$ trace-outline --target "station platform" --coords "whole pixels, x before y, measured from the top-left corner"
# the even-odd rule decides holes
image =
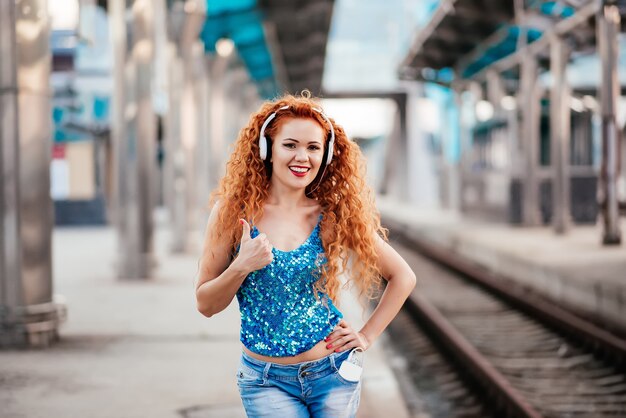
[[[401,231],[411,239],[448,251],[536,292],[562,306],[576,311],[620,333],[626,331],[626,243],[619,246],[603,246],[601,242],[602,225],[581,226],[576,224],[566,235],[557,235],[550,226],[538,227],[524,227],[474,220],[446,210],[421,210],[392,198],[378,196],[377,201],[384,225],[391,230]],[[621,230],[626,232],[626,220],[622,218]]]
[[[198,256],[194,254],[171,255],[168,250],[168,232],[161,226],[155,232],[155,252],[158,265],[151,280],[121,281],[115,278],[116,236],[110,227],[56,228],[53,235],[54,291],[66,299],[68,320],[60,329],[61,340],[47,349],[19,351],[15,350],[0,351],[0,415],[5,418],[65,417],[120,418],[170,417],[201,418],[233,418],[246,417],[239,397],[235,376],[241,350],[238,337],[239,315],[235,301],[225,311],[211,318],[205,318],[196,311],[194,285]],[[366,352],[362,397],[358,417],[367,418],[390,416],[403,418],[409,416],[391,367],[384,336]],[[348,321],[357,326],[362,317],[353,300],[343,302],[341,306]]]

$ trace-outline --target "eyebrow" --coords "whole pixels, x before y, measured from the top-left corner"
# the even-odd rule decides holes
[[[292,141],[297,143],[301,142],[299,140],[292,138],[284,138],[283,141]],[[308,142],[310,144],[316,144],[320,145],[323,143],[320,141],[313,140]]]

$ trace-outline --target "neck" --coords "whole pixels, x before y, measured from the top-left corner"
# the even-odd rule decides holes
[[[308,200],[303,189],[292,189],[277,183],[271,182],[267,203],[273,205],[281,207],[287,210],[299,207],[304,206]]]

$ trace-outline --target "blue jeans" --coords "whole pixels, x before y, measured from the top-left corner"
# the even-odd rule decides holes
[[[308,418],[326,418],[355,417],[359,403],[361,386],[360,382],[348,382],[337,373],[342,362],[347,359],[350,350],[339,353],[332,353],[328,356],[318,360],[288,365],[279,364],[257,360],[243,353],[237,375],[237,381],[244,408],[249,418],[271,417]]]

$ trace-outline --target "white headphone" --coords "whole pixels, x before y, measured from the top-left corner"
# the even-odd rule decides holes
[[[267,145],[268,141],[265,135],[265,129],[269,124],[276,116],[279,111],[289,109],[289,104],[278,109],[267,118],[264,122],[261,128],[259,140],[260,158],[264,161],[267,157]],[[327,152],[326,165],[329,165],[332,159],[334,146],[335,135],[334,130],[332,124],[328,118],[321,109],[317,108],[313,108],[313,110],[317,111],[329,125],[331,137],[328,146]]]

